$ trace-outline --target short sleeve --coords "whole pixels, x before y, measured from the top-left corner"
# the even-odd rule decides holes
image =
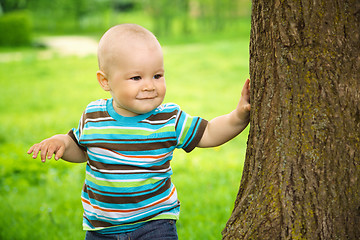
[[[185,150],[186,152],[190,152],[197,146],[200,141],[202,137],[208,122],[204,119],[199,117],[193,117],[181,110],[178,113],[177,119],[175,127],[176,129],[176,133],[178,137],[178,143],[177,148],[181,148]]]
[[[83,129],[84,123],[84,119],[85,111],[82,115],[77,128],[74,128],[72,129],[67,133],[81,149],[86,150],[86,147],[80,144],[81,133]]]

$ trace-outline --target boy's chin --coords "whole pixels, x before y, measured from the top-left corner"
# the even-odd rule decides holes
[[[157,108],[161,105],[162,101],[161,102],[153,103],[155,102],[149,103],[143,102],[142,107],[141,105],[138,109],[137,108],[134,112],[138,114],[138,115],[145,114],[152,111]]]

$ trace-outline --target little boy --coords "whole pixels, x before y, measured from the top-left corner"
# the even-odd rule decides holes
[[[162,104],[166,91],[162,49],[155,36],[143,27],[133,24],[123,24],[112,27],[104,34],[99,43],[98,52],[99,71],[97,71],[97,78],[100,86],[111,94],[112,98],[98,100],[89,104],[82,115],[77,129],[73,129],[67,134],[54,136],[32,146],[27,153],[36,158],[39,153],[43,162],[55,155],[56,160],[61,159],[71,162],[87,162],[85,183],[82,192],[82,203],[84,208],[83,225],[87,240],[96,239],[177,239],[175,222],[178,218],[180,206],[175,188],[171,181],[172,170],[169,164],[175,148],[181,148],[188,152],[197,147],[213,147],[225,143],[240,133],[248,125],[250,109],[250,84],[248,79],[243,88],[240,101],[236,109],[229,114],[217,117],[209,122],[199,117],[193,117],[184,112],[175,104]]]

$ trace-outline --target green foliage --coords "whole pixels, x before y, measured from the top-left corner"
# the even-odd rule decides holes
[[[56,34],[76,34],[94,31],[101,31],[108,28],[108,17],[111,5],[109,0],[102,1],[96,0],[54,0],[50,1],[44,0],[39,0],[35,1],[29,1],[28,8],[32,13],[34,25],[34,29],[37,31]]]
[[[13,0],[6,0],[2,2],[5,13],[6,12],[18,9],[28,9],[31,13],[34,29],[38,32],[42,32],[56,34],[71,34],[104,32],[108,28],[113,25],[130,21],[128,15],[133,15],[131,22],[140,23],[150,29],[158,36],[167,36],[172,35],[177,37],[181,36],[188,37],[210,33],[238,32],[243,18],[248,18],[250,15],[251,0],[157,0],[155,1],[149,0],[54,0],[50,1],[46,0],[38,0],[34,1],[26,0],[19,1]]]
[[[27,11],[17,11],[15,12],[7,13],[0,16],[0,32],[2,33],[0,39],[0,46],[22,46],[31,44],[32,30],[31,20]]]
[[[60,58],[55,56],[43,58],[43,52],[37,51],[22,52],[20,58],[13,62],[2,61],[0,65],[0,108],[1,114],[0,127],[0,239],[40,239],[84,239],[84,233],[82,229],[82,208],[80,198],[81,189],[84,179],[85,165],[52,160],[44,164],[38,159],[33,159],[25,153],[32,144],[57,133],[65,133],[71,128],[77,126],[80,116],[87,103],[98,98],[108,97],[107,93],[101,90],[97,83],[95,73],[97,69],[96,56],[90,56],[85,58],[69,57]],[[237,39],[191,44],[171,44],[164,47],[167,87],[166,102],[175,102],[190,114],[202,116],[207,119],[229,112],[235,107],[239,99],[243,83],[248,75],[248,39]],[[231,212],[239,186],[246,147],[247,131],[223,146],[211,149],[197,149],[189,154],[176,150],[172,165],[174,172],[172,179],[177,188],[181,205],[181,215],[177,225],[180,239],[192,240],[205,239],[220,239],[222,230]]]
[[[222,33],[226,31],[239,31],[239,23],[241,23],[243,19],[250,16],[250,0],[164,0],[155,1],[147,0],[143,0],[143,10],[153,18],[154,28],[153,30],[157,36],[174,35],[178,36],[183,35],[188,37],[196,34],[217,33]]]
[[[1,13],[5,13],[19,10],[23,9],[27,6],[26,5],[27,0],[0,0],[0,16],[1,14]]]

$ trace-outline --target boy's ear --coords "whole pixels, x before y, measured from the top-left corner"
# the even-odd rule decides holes
[[[109,80],[107,78],[106,74],[103,72],[99,70],[96,74],[97,74],[97,78],[100,85],[105,91],[110,91]]]

